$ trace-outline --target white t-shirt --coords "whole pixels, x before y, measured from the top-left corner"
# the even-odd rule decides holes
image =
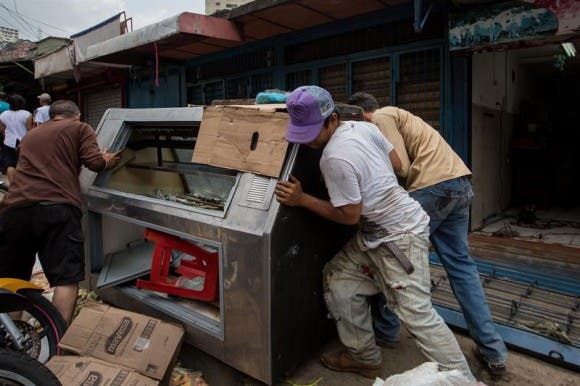
[[[365,122],[347,121],[337,128],[324,149],[320,162],[320,166],[333,207],[362,203],[361,218],[357,238],[362,249],[376,249],[381,243],[399,239],[406,233],[419,234],[426,231],[429,223],[429,217],[418,202],[412,199],[404,189],[399,185],[388,154],[394,149],[375,125]]]
[[[31,115],[31,113],[25,110],[21,110],[15,111],[10,110],[3,112],[0,116],[0,120],[4,125],[6,127],[5,134],[4,144],[11,148],[15,148],[17,140],[21,140],[27,132],[26,124],[27,120]]]
[[[37,108],[35,112],[35,116],[34,119],[36,124],[40,124],[49,120],[50,120],[49,115],[49,110],[50,106],[42,106],[38,108]]]

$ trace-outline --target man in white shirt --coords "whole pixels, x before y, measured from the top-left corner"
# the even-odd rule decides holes
[[[34,113],[34,126],[37,126],[45,122],[50,120],[49,114],[49,110],[51,102],[51,96],[47,93],[43,93],[37,97],[39,101],[40,107],[37,108]]]
[[[276,188],[277,200],[284,205],[304,207],[327,219],[349,225],[360,224],[359,231],[326,266],[323,273],[324,296],[330,313],[335,320],[339,337],[347,350],[323,353],[321,361],[332,370],[355,372],[370,378],[381,376],[381,349],[376,345],[367,297],[381,292],[385,294],[392,309],[415,338],[419,349],[428,360],[438,362],[442,369],[458,369],[472,381],[473,376],[453,334],[433,308],[430,297],[430,274],[428,258],[429,237],[429,217],[397,182],[391,159],[399,162],[392,146],[375,125],[364,122],[341,122],[330,94],[318,86],[302,86],[293,91],[288,98],[287,104],[290,120],[286,135],[287,141],[325,150],[319,163],[331,201],[322,200],[303,192],[299,181],[294,178],[279,182]]]
[[[25,110],[26,102],[22,96],[15,94],[9,98],[10,110],[4,112],[0,114],[0,132],[4,134],[4,139],[1,156],[1,161],[2,170],[6,170],[7,177],[10,183],[14,176],[17,160],[17,147],[24,136],[33,126],[33,121],[31,113]]]

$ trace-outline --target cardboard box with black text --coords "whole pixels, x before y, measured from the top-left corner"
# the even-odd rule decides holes
[[[170,366],[175,360],[185,333],[181,326],[143,315],[119,309],[103,304],[92,302],[88,302],[73,322],[58,345],[63,349],[85,357],[95,358],[113,365],[127,368],[145,376],[161,381],[165,376]]]
[[[102,386],[106,385],[123,386],[158,386],[159,382],[129,369],[107,363],[93,358],[78,356],[55,356],[47,363],[47,367],[55,374],[63,386]]]

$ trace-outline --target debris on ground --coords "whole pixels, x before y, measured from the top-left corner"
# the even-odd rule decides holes
[[[203,374],[199,371],[195,371],[190,369],[183,368],[178,364],[173,370],[170,381],[169,386],[209,386],[203,378]]]
[[[51,290],[50,286],[44,272],[40,271],[32,274],[30,281],[33,284],[40,287],[46,292]]]
[[[563,343],[569,344],[573,343],[565,330],[557,323],[550,321],[531,321],[523,320],[518,323],[518,325],[527,329],[532,330],[539,333],[543,335],[547,335]]]
[[[482,383],[477,383],[466,378],[459,370],[443,371],[439,371],[437,362],[426,362],[416,367],[400,374],[392,375],[384,381],[378,377],[373,384],[373,386],[477,386],[482,385]]]
[[[97,303],[102,303],[102,302],[98,295],[93,291],[89,291],[83,288],[82,287],[79,291],[77,298],[77,301],[74,312],[73,317],[76,317],[88,301],[99,302]]]
[[[496,237],[511,238],[517,237],[520,236],[519,232],[512,228],[513,227],[509,224],[507,223],[503,225],[503,227],[497,230],[492,233],[492,236]]]
[[[284,380],[283,382],[293,386],[317,386],[323,379],[323,377],[321,377],[319,378],[313,382],[308,384],[297,384],[293,382],[290,380]]]

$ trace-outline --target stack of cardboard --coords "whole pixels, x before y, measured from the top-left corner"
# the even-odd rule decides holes
[[[114,308],[104,304],[88,302],[71,325],[58,346],[79,356],[54,356],[47,365],[64,386],[75,385],[83,386],[106,385],[124,386],[135,385],[153,386],[168,380],[168,370],[175,361],[183,338],[184,332],[182,327],[143,315]]]

